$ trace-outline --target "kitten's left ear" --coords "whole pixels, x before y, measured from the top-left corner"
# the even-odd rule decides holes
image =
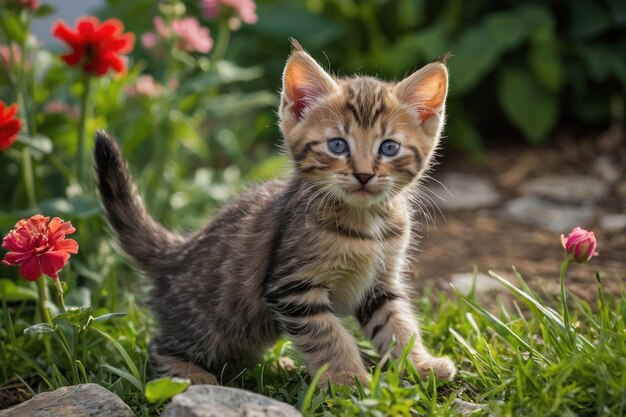
[[[400,101],[414,108],[417,113],[422,125],[429,128],[437,127],[442,121],[448,87],[448,74],[446,66],[441,62],[434,62],[425,66],[396,85],[395,89],[395,93]]]

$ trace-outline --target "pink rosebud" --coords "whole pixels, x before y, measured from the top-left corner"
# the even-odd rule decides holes
[[[561,234],[561,242],[563,247],[576,263],[584,263],[590,260],[594,256],[599,256],[596,251],[597,243],[594,233],[578,227],[577,227],[566,237]]]
[[[155,98],[163,95],[164,91],[163,86],[156,82],[152,76],[143,74],[139,76],[136,81],[134,85],[128,86],[126,90],[128,95],[131,97],[138,97],[142,96],[144,97]]]

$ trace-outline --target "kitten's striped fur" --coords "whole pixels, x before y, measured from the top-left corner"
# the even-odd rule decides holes
[[[415,337],[410,357],[424,376],[432,369],[438,378],[452,378],[456,370],[449,359],[433,357],[423,346],[418,325],[402,279],[418,182],[429,165],[441,133],[447,88],[447,73],[444,63],[433,62],[398,84],[386,83],[371,77],[333,78],[296,44],[285,69],[279,117],[286,148],[295,165],[290,181],[264,183],[246,192],[224,207],[204,230],[190,236],[180,236],[164,229],[147,214],[116,143],[102,131],[97,134],[95,156],[101,197],[110,223],[124,251],[154,282],[150,303],[160,327],[151,347],[151,359],[160,373],[189,377],[196,383],[217,382],[209,372],[219,372],[225,364],[250,365],[258,363],[263,352],[285,333],[302,354],[312,374],[326,362],[330,365],[323,381],[352,384],[356,377],[363,382],[369,377],[352,335],[342,326],[340,316],[356,315],[364,332],[382,353],[392,345],[395,356]],[[350,151],[340,156],[329,150],[328,139],[344,137]],[[391,158],[377,151],[386,138],[400,143],[400,152]]]

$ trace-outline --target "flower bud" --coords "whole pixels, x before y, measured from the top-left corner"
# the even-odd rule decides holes
[[[594,232],[577,227],[566,237],[561,234],[561,242],[563,247],[575,262],[580,263],[585,263],[594,256],[599,254],[596,252],[597,244]]]

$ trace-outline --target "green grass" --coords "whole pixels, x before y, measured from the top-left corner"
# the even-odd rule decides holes
[[[372,367],[372,383],[352,389],[333,385],[324,393],[314,385],[321,373],[312,379],[287,340],[281,340],[265,357],[264,363],[221,382],[227,385],[249,389],[291,404],[308,416],[404,416],[421,415],[444,416],[469,415],[528,416],[570,415],[575,416],[620,416],[626,414],[626,297],[617,298],[604,294],[598,277],[597,304],[591,305],[573,297],[570,311],[572,330],[565,327],[558,302],[545,301],[525,284],[520,275],[513,271],[506,280],[494,274],[508,294],[498,306],[485,307],[474,294],[448,293],[427,291],[415,302],[421,314],[426,342],[435,353],[448,355],[458,364],[459,372],[455,380],[449,383],[421,380],[411,363],[402,358]],[[110,294],[116,286],[103,281],[98,299],[104,306],[91,312],[93,317],[112,312],[105,307],[114,298],[128,314],[124,317],[106,317],[87,326],[84,340],[73,340],[77,333],[69,321],[57,320],[85,370],[81,380],[98,383],[118,394],[139,415],[159,415],[171,390],[184,390],[184,381],[160,381],[148,386],[148,394],[155,403],[148,403],[144,395],[145,384],[149,380],[146,362],[147,345],[153,324],[146,309],[138,305],[130,291]],[[49,390],[70,383],[69,364],[53,334],[23,334],[24,329],[35,323],[36,307],[27,287],[4,298],[0,335],[0,390],[26,385],[33,391]],[[376,363],[382,361],[369,343],[358,337],[364,356]],[[278,358],[285,355],[296,359],[297,370],[288,371],[276,366]],[[47,362],[43,338],[51,338],[52,362]],[[358,332],[355,321],[347,320],[346,325]]]

